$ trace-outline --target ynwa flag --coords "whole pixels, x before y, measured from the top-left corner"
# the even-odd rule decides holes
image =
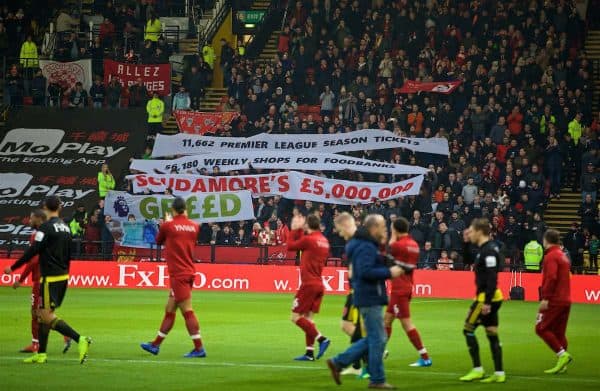
[[[181,110],[176,110],[174,114],[180,131],[185,133],[202,135],[206,133],[215,133],[219,126],[229,124],[240,115],[236,112],[200,112]]]
[[[462,82],[463,81],[437,82],[424,82],[411,80],[407,80],[401,88],[395,90],[396,93],[405,94],[423,92],[428,92],[446,94],[450,94],[455,91]]]

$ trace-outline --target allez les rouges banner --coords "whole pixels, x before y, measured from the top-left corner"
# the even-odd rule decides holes
[[[59,195],[64,203],[63,217],[70,218],[76,205],[84,205],[88,211],[99,202],[97,176],[103,163],[107,163],[115,176],[127,168],[131,156],[142,152],[145,133],[145,113],[141,110],[122,110],[111,112],[110,116],[103,112],[85,109],[65,111],[33,107],[26,107],[20,110],[12,112],[7,126],[8,130],[0,141],[0,246],[6,248],[10,245],[18,247],[27,245],[31,232],[27,226],[28,218],[32,209],[40,207],[43,199],[49,195]]]
[[[161,96],[166,96],[170,94],[171,78],[171,68],[169,63],[163,64],[135,64],[123,63],[112,60],[104,59],[104,82],[106,86],[114,76],[118,77],[123,87],[128,87],[136,83],[136,79],[141,79],[147,90],[151,93],[156,92]]]
[[[206,291],[255,292],[283,293],[289,294],[290,300],[301,282],[299,268],[294,266],[248,265],[236,265],[200,263],[195,265],[196,271],[194,289]],[[89,288],[164,289],[166,294],[169,287],[169,277],[166,264],[154,262],[128,263],[89,261],[72,261],[69,287]],[[465,271],[445,271],[415,270],[414,275],[413,297],[432,298],[472,299],[474,296],[473,273]],[[596,276],[574,275],[571,279],[571,293],[573,302],[592,304],[600,304],[600,279]],[[325,267],[322,278],[326,294],[348,294],[347,268]],[[522,285],[525,289],[526,301],[537,301],[541,274],[523,274]],[[500,272],[498,286],[507,298],[510,288],[510,272]],[[20,278],[18,271],[10,275],[0,275],[0,286],[10,286]],[[10,266],[15,260],[0,259],[0,269]],[[30,286],[31,280],[27,279],[25,284]],[[532,323],[536,314],[532,311]]]
[[[166,174],[173,173],[199,175],[204,168],[209,173],[213,172],[215,167],[218,167],[220,172],[225,172],[243,170],[251,168],[260,169],[289,170],[334,171],[350,170],[363,172],[405,175],[416,175],[425,173],[429,170],[423,167],[383,162],[330,153],[298,152],[264,151],[245,151],[232,153],[220,152],[200,155],[186,156],[178,159],[168,160],[135,159],[131,161],[130,169],[152,174]]]
[[[180,131],[185,133],[192,134],[202,135],[206,133],[213,133],[219,128],[217,127],[227,124],[229,124],[240,115],[236,112],[203,112],[183,110],[175,110],[174,115]]]
[[[254,197],[272,195],[280,195],[289,199],[308,200],[325,203],[344,204],[372,203],[375,199],[380,200],[385,200],[418,194],[424,177],[420,175],[400,182],[390,183],[359,182],[331,179],[292,171],[284,173],[231,176],[221,176],[167,175],[149,175],[143,174],[128,176],[132,181],[134,193],[142,193],[147,191],[162,193],[168,188],[172,189],[175,195],[185,195],[209,192],[214,192],[248,190]]]
[[[448,155],[449,151],[448,142],[446,138],[423,138],[403,137],[386,130],[366,129],[346,133],[324,134],[274,134],[262,133],[248,138],[203,136],[181,133],[169,136],[158,134],[152,153],[152,157],[162,157],[178,155],[192,155],[219,152],[269,151],[289,152],[290,151],[331,153],[399,148],[403,148],[417,152]]]

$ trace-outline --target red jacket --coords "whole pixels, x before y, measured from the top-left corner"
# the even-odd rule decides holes
[[[570,290],[570,262],[559,246],[552,246],[547,250],[543,260],[542,277],[542,291],[541,296],[542,300],[548,300],[550,304],[562,305],[571,303]]]
[[[321,275],[329,254],[330,247],[328,241],[321,232],[312,232],[306,235],[303,229],[291,230],[288,240],[288,250],[293,251],[302,251],[300,264],[301,278],[301,284],[306,285],[322,285],[322,280]]]
[[[395,242],[390,245],[390,252],[393,257],[398,260],[413,265],[417,265],[420,253],[419,247],[416,241],[409,235],[406,235],[401,237]],[[402,276],[392,279],[392,294],[401,295],[409,295],[412,293],[413,283],[413,273],[409,272],[402,275]]]
[[[194,251],[199,231],[199,227],[197,223],[189,219],[184,215],[177,215],[170,221],[164,222],[160,227],[159,232],[156,238],[156,243],[165,246],[163,254],[166,261],[170,277],[187,277],[195,274],[194,259]]]

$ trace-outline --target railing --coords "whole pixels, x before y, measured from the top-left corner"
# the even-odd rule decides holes
[[[217,2],[218,5],[220,5],[216,11],[215,17],[209,21],[207,25],[203,27],[198,22],[197,27],[198,28],[199,46],[198,51],[201,52],[204,45],[210,44],[215,35],[230,11],[231,11],[231,0],[225,0],[221,2]]]
[[[299,265],[299,256],[294,252],[287,251],[286,245],[269,246],[265,245],[232,245],[198,244],[194,252],[196,261],[204,263],[235,264]],[[96,261],[103,260],[126,261],[139,261],[160,262],[164,261],[161,248],[157,246],[143,249],[120,247],[112,242],[94,241],[87,241],[77,238],[72,241],[72,259]],[[436,256],[426,262],[421,258],[418,269],[441,270],[471,270],[471,265],[465,263],[460,259],[453,261],[444,261],[438,258],[442,249],[432,249]],[[518,250],[511,259],[507,257],[500,267],[502,271],[521,270],[525,272],[526,268],[522,260],[522,253]],[[332,246],[330,257],[327,262],[327,266],[342,266],[344,247],[340,246]],[[0,247],[0,258],[17,258],[23,253],[23,249],[5,245]],[[597,270],[592,269],[590,263],[586,262],[579,271],[588,274],[598,274]]]
[[[282,2],[275,1],[271,2],[264,16],[261,24],[257,31],[247,44],[247,48],[246,52],[248,57],[254,59],[258,58],[275,27],[279,25],[279,20],[283,18],[283,16],[287,10],[287,4],[285,10],[282,6]],[[292,1],[288,1],[289,4]]]

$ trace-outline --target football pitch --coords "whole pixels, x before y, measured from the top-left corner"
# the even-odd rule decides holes
[[[364,390],[368,383],[352,376],[343,378],[343,387],[337,387],[332,381],[323,359],[316,362],[300,363],[291,360],[304,352],[304,337],[300,329],[288,321],[292,295],[238,293],[194,292],[194,307],[198,316],[208,357],[204,359],[185,359],[181,356],[193,348],[179,313],[174,328],[165,341],[158,356],[152,356],[138,348],[140,343],[153,339],[161,321],[167,292],[156,290],[70,289],[59,314],[81,333],[93,337],[89,360],[84,366],[77,363],[76,344],[66,355],[62,355],[62,337],[53,332],[50,337],[48,363],[44,365],[27,365],[20,362],[28,355],[16,353],[30,341],[28,309],[30,288],[0,288],[0,390],[262,390]],[[533,332],[537,303],[505,302],[500,312],[500,335],[504,350],[507,383],[499,385],[463,384],[456,380],[470,369],[470,362],[462,333],[462,324],[470,303],[462,300],[414,299],[412,306],[413,317],[433,360],[432,368],[409,368],[407,364],[419,358],[397,322],[394,326],[394,334],[388,346],[390,356],[385,363],[389,382],[402,389],[433,390],[481,390],[489,388],[511,390],[600,390],[600,306],[573,305],[568,331],[570,350],[575,359],[565,375],[544,375],[542,371],[555,365],[555,357]],[[343,296],[326,296],[316,322],[321,332],[333,340],[327,358],[348,347],[348,339],[339,328]],[[487,340],[482,329],[478,333],[484,367],[488,373],[493,369]]]

